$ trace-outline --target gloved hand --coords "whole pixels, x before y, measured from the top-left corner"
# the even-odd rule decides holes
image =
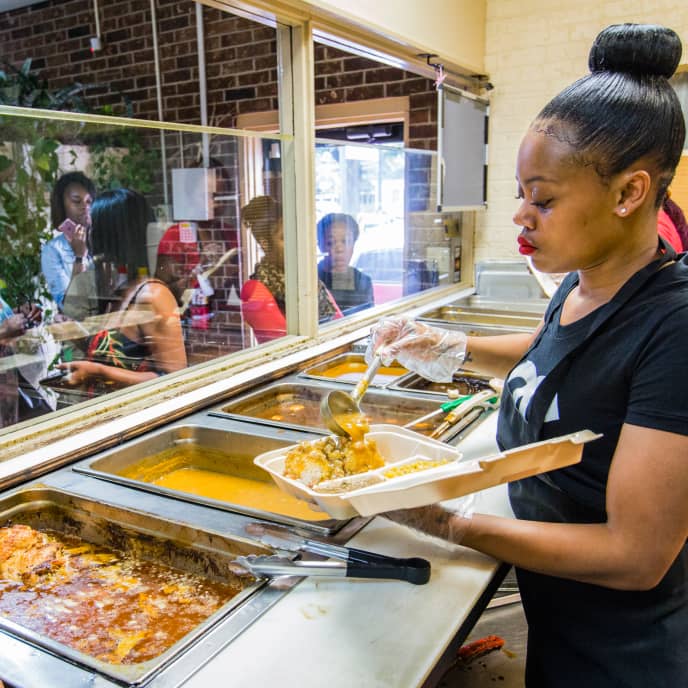
[[[466,334],[459,330],[453,331],[445,330],[405,318],[386,318],[371,329],[371,338],[365,357],[368,364],[376,353],[380,355],[383,364],[390,365],[395,359],[403,366],[429,380],[436,382],[450,382],[453,378],[454,373],[460,369],[465,357],[467,340]]]
[[[469,528],[476,504],[476,495],[472,493],[452,501],[451,505],[436,504],[420,507],[390,511],[379,515],[395,522],[454,544],[460,544]]]

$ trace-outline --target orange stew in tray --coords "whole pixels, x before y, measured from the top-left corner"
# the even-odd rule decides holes
[[[365,362],[350,362],[340,363],[326,369],[319,373],[321,376],[334,379],[345,379],[353,381],[361,378],[366,371],[368,367]],[[384,380],[387,378],[396,378],[405,375],[408,371],[404,368],[400,366],[381,366],[376,372],[374,380],[378,381],[378,376]]]
[[[243,584],[237,579],[228,583],[215,581],[150,561],[140,560],[125,553],[57,532],[37,530],[27,525],[17,524],[0,528],[0,616],[100,660],[113,664],[134,664],[157,657],[211,615],[242,590]]]

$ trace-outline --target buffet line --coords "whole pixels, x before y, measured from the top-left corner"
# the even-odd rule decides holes
[[[346,547],[346,542],[371,519],[355,511],[338,518],[282,488],[255,458],[284,452],[287,448],[329,435],[320,411],[323,396],[336,389],[351,390],[366,372],[365,342],[357,342],[344,351],[306,365],[302,369],[110,449],[102,451],[0,494],[0,678],[17,687],[50,686],[58,674],[61,686],[178,686],[253,623],[308,575],[389,578],[422,586],[430,577],[429,563],[419,558],[398,559]],[[435,437],[450,450],[498,409],[493,380],[464,370],[450,383],[431,383],[397,365],[380,367],[360,404],[373,428],[405,428],[428,438]],[[532,331],[540,321],[546,301],[537,299],[511,303],[473,297],[425,312],[420,319],[476,335]],[[466,414],[458,403],[481,395],[479,404],[465,404]]]

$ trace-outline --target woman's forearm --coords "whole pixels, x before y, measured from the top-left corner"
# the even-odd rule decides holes
[[[96,364],[99,366],[96,372],[98,376],[104,379],[123,386],[133,385],[144,381],[154,379],[158,377],[157,373],[150,371],[134,371],[104,364]]]
[[[656,581],[645,578],[640,567],[633,564],[638,562],[638,554],[608,523],[592,524],[549,523],[521,520],[482,514],[475,514],[467,527],[461,543],[498,559],[528,570],[551,576],[561,577],[620,590],[641,590],[653,587]]]
[[[387,512],[384,517],[440,539],[469,547],[500,560],[534,572],[622,590],[643,590],[654,586],[657,581],[645,577],[641,567],[633,565],[637,560],[637,552],[607,524],[571,524],[538,522],[481,514],[465,517],[460,513],[438,504],[425,507]]]
[[[481,337],[469,335],[463,367],[473,371],[496,377],[505,377],[511,369],[521,358],[530,345],[534,335],[527,333]]]

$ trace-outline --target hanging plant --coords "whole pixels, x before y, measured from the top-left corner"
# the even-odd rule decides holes
[[[14,306],[48,295],[40,264],[41,247],[52,235],[49,220],[50,193],[60,175],[58,149],[66,141],[90,143],[96,186],[102,190],[123,186],[134,188],[144,193],[152,191],[159,162],[157,152],[142,145],[140,133],[134,129],[121,127],[112,135],[97,125],[5,115],[0,115],[0,277],[6,285],[0,289],[7,302]],[[32,68],[32,59],[28,59],[18,68],[4,61],[0,74],[0,105],[79,112],[92,112],[85,98],[87,90],[109,88],[101,84],[84,85],[79,82],[54,90]],[[121,114],[132,117],[132,102],[120,92],[122,99]],[[97,110],[101,114],[115,115],[112,105]]]

